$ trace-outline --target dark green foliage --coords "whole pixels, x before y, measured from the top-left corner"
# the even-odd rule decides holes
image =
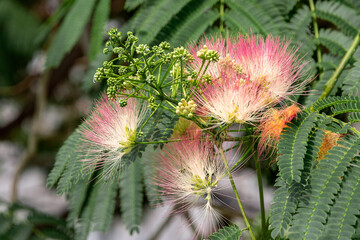
[[[154,179],[157,174],[156,173],[156,167],[154,159],[158,158],[159,151],[153,149],[153,147],[147,147],[146,151],[145,151],[142,159],[141,160],[143,168],[143,172],[145,191],[146,197],[149,202],[151,207],[155,207],[159,204],[162,203],[162,200],[159,186],[154,185]]]
[[[121,188],[120,192],[121,206],[122,218],[127,228],[130,232],[131,235],[134,232],[140,232],[139,227],[141,222],[142,214],[143,193],[142,188],[143,187],[142,182],[142,169],[140,161],[136,160],[132,165],[130,165],[126,172],[122,175],[120,182],[120,188]]]
[[[346,76],[344,80],[344,84],[343,88],[344,92],[344,95],[349,95],[353,96],[358,94],[360,90],[360,61],[357,61],[354,65],[354,66],[349,72]]]
[[[343,4],[334,2],[326,1],[319,1],[316,5],[316,13],[318,18],[331,22],[335,25],[342,30],[342,32],[349,36],[354,37],[359,30],[360,26],[360,14],[354,8],[346,6]]]
[[[89,56],[89,58],[92,62],[96,57],[99,52],[100,53],[103,47],[103,43],[105,35],[105,28],[110,12],[110,7],[111,1],[109,0],[100,0],[96,8],[95,9],[91,32],[91,38]]]
[[[67,193],[71,189],[72,185],[76,183],[79,179],[83,177],[85,173],[85,164],[81,161],[86,157],[86,153],[80,151],[79,147],[82,140],[80,136],[80,133],[76,130],[65,142],[57,154],[56,159],[55,165],[48,177],[47,184],[48,187],[53,187],[58,181],[57,192],[58,194]]]
[[[145,43],[149,43],[153,41],[156,36],[164,26],[168,23],[171,18],[185,6],[189,0],[179,1],[159,0],[154,1],[146,1],[143,5],[139,10],[132,20],[133,25],[130,29],[135,31],[141,42]]]
[[[230,225],[232,226],[227,226],[214,233],[210,236],[209,235],[209,239],[214,240],[239,240],[241,236],[243,231],[247,229],[241,229],[236,225]]]
[[[357,184],[358,178],[351,175],[358,174],[357,162],[352,161],[359,152],[360,148],[360,143],[359,136],[352,134],[351,129],[349,125],[325,115],[321,115],[317,114],[313,127],[306,138],[304,138],[301,145],[306,147],[306,153],[302,156],[302,150],[296,150],[288,152],[291,148],[285,149],[280,149],[281,145],[285,143],[283,139],[279,143],[279,152],[283,151],[288,154],[288,162],[293,154],[300,156],[304,163],[304,167],[301,171],[301,179],[300,183],[296,183],[292,182],[286,183],[280,177],[277,179],[279,188],[275,193],[274,202],[271,208],[270,223],[273,238],[279,237],[283,238],[296,239],[302,238],[307,239],[313,239],[319,236],[323,236],[324,238],[337,239],[337,234],[344,234],[345,239],[349,239],[355,232],[354,225],[356,221],[356,216],[359,211],[359,207],[351,207],[352,211],[348,211],[346,206],[353,204],[358,204],[357,200],[353,203],[349,195],[354,194],[355,190],[349,190],[348,184],[354,189]],[[314,109],[323,111],[329,108],[333,114],[348,112],[353,110],[357,111],[358,97],[330,97],[316,101],[313,106]],[[337,143],[325,156],[318,164],[317,157],[320,147],[324,138],[324,129],[330,131],[344,134]],[[292,136],[296,136],[298,130],[286,130]],[[331,221],[335,226],[339,222],[343,223],[335,231]],[[278,161],[280,171],[279,176],[285,170],[280,167],[281,163]],[[296,121],[290,128],[298,129]],[[337,204],[342,204],[341,211]],[[343,233],[340,232],[344,229]]]
[[[320,111],[332,106],[339,105],[337,104],[355,103],[359,103],[360,101],[360,97],[330,97],[326,98],[320,99],[314,103],[312,107],[314,108],[314,110]]]
[[[94,180],[95,182],[89,194],[87,201],[76,228],[76,239],[82,240],[82,239],[86,240],[88,235],[92,231],[107,231],[111,224],[115,207],[115,198],[117,194],[118,187],[116,186],[118,185],[116,181],[109,183]]]
[[[232,30],[242,30],[249,34],[252,30],[255,33],[259,33],[264,36],[270,32],[276,33],[278,31],[276,22],[268,14],[260,5],[255,2],[251,1],[245,1],[241,2],[232,0],[226,0],[225,3],[229,6],[231,10],[227,14],[230,16],[225,15],[225,20],[231,22],[233,27],[234,25],[236,28]]]
[[[296,182],[300,182],[301,171],[304,166],[303,158],[306,152],[306,147],[305,143],[312,128],[315,124],[316,119],[319,115],[315,112],[311,113],[304,112],[302,116],[293,124],[288,124],[289,127],[284,129],[283,133],[281,135],[281,139],[279,143],[279,150],[278,152],[280,155],[277,160],[278,165],[280,170],[280,175],[287,184],[289,184],[294,181]]]
[[[172,45],[176,47],[182,44],[189,43],[193,41],[200,38],[205,31],[207,27],[211,26],[218,17],[217,12],[208,10],[218,1],[214,0],[199,0],[197,1],[192,1],[183,7],[159,33],[156,37],[155,43],[159,43],[165,40],[169,41]],[[212,21],[208,18],[213,18],[213,21]]]
[[[69,195],[70,195],[68,200],[69,202],[69,209],[70,211],[68,216],[67,219],[70,224],[74,225],[79,221],[82,210],[87,197],[88,191],[91,185],[91,183],[87,181],[82,179],[73,186]]]
[[[55,37],[48,52],[46,64],[46,68],[53,68],[58,66],[65,55],[71,50],[78,40],[83,32],[84,28],[90,17],[95,4],[96,0],[77,0],[74,4],[65,18],[63,24],[61,24],[60,28]]]
[[[47,239],[66,240],[70,240],[74,238],[74,233],[72,228],[68,228],[65,221],[43,213],[33,209],[26,206],[20,205],[16,203],[10,204],[0,201],[0,206],[5,207],[6,210],[0,213],[0,239],[9,240],[13,240]]]
[[[307,200],[299,203],[299,206],[293,220],[293,225],[289,230],[290,234],[289,237],[293,239],[297,239],[300,237],[304,237],[304,239],[312,239],[323,231],[323,225],[326,221],[327,213],[330,209],[330,205],[336,194],[340,188],[340,184],[346,170],[355,154],[358,152],[359,146],[355,137],[350,137],[339,142],[339,146],[335,146],[325,157],[314,170],[314,171],[311,175],[310,184],[306,191]]]
[[[352,167],[347,173],[343,181],[341,191],[339,197],[335,201],[334,205],[332,206],[330,214],[328,218],[328,222],[320,238],[321,239],[351,239],[355,232],[355,228],[354,227],[360,213],[360,168],[356,167]],[[355,161],[354,164],[358,164]]]
[[[280,237],[284,237],[285,233],[289,227],[290,223],[292,219],[292,214],[295,213],[298,201],[298,197],[300,196],[302,190],[302,186],[298,183],[294,182],[293,184],[289,185],[285,184],[281,178],[278,178],[278,183],[275,185],[279,187],[276,191],[275,190],[273,203],[271,207],[270,218],[271,223],[269,227],[272,231],[271,236],[274,238],[279,235]]]

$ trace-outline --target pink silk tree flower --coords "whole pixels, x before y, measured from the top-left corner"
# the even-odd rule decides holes
[[[136,130],[143,121],[145,114],[145,109],[142,103],[136,99],[128,99],[126,107],[121,107],[117,101],[109,100],[107,96],[103,96],[100,100],[97,101],[90,115],[84,122],[80,131],[83,138],[83,143],[81,147],[87,150],[89,153],[83,161],[89,165],[89,166],[106,167],[106,175],[121,166],[121,160],[123,156],[130,151],[135,143],[136,137]]]
[[[213,83],[202,87],[200,91],[195,94],[195,101],[198,107],[196,114],[202,117],[211,117],[221,124],[244,123],[250,123],[259,121],[261,119],[261,115],[265,108],[269,106],[267,92],[262,89],[258,84],[244,79],[235,81],[231,78],[224,78],[219,81]],[[229,73],[225,76],[228,77]]]
[[[290,42],[269,36],[265,39],[259,36],[246,37],[239,35],[236,41],[229,41],[228,43],[229,55],[234,57],[235,62],[241,66],[243,74],[244,74],[252,81],[256,81],[268,90],[273,102],[278,102],[299,90],[305,84],[310,80],[308,79],[300,83],[299,81],[305,73],[304,69],[305,63],[301,63],[297,55],[297,49],[290,48]]]
[[[216,119],[220,124],[243,123],[257,122],[262,119],[262,115],[267,108],[276,104],[280,103],[299,90],[308,82],[308,79],[304,81],[300,81],[305,72],[303,69],[306,64],[301,64],[296,54],[297,49],[291,49],[288,42],[279,40],[269,36],[265,40],[261,37],[239,35],[236,39],[207,39],[201,43],[207,46],[202,49],[196,46],[191,48],[190,51],[194,57],[194,61],[189,64],[189,67],[195,71],[202,71],[199,75],[200,89],[195,89],[195,99],[198,109],[197,114],[202,117],[211,117]],[[203,52],[209,49],[217,51],[220,57],[217,62],[204,63],[198,56],[199,52]],[[211,78],[211,83],[205,83],[200,78]]]
[[[212,232],[219,224],[220,214],[214,208],[214,195],[218,190],[218,182],[226,176],[226,170],[219,155],[215,154],[214,143],[207,138],[200,139],[198,138],[184,137],[182,141],[169,143],[165,145],[163,150],[156,164],[157,174],[154,180],[154,184],[160,186],[160,192],[165,197],[165,201],[174,206],[174,212],[184,212],[193,207],[199,207],[201,213],[197,220],[200,222],[196,234],[202,234],[200,229],[206,228]]]

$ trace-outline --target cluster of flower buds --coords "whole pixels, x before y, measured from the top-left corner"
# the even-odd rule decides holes
[[[197,53],[197,57],[203,60],[207,60],[212,62],[216,62],[219,61],[220,56],[218,52],[215,50],[209,50],[206,45],[204,45],[202,50],[201,48]]]
[[[176,108],[176,114],[181,115],[183,115],[189,118],[192,118],[194,113],[195,113],[197,106],[193,100],[187,101],[185,99],[181,99],[181,100]]]
[[[175,48],[172,53],[172,57],[175,58],[180,59],[185,62],[188,62],[193,60],[193,57],[188,50],[187,50],[183,47],[177,47],[179,48]]]

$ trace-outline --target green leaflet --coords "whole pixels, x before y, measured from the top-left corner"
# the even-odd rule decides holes
[[[323,225],[326,221],[327,213],[334,198],[340,187],[341,180],[349,165],[351,160],[358,151],[359,149],[359,141],[356,137],[350,136],[338,142],[339,146],[333,147],[321,162],[317,166],[311,174],[310,185],[307,189],[305,194],[306,200],[301,201],[297,210],[297,212],[294,216],[292,226],[289,230],[290,234],[289,235],[290,239],[312,239],[320,234],[323,229]]]
[[[348,7],[343,4],[334,2],[329,2],[327,1],[323,2],[319,1],[316,5],[316,14],[318,18],[326,20],[332,23],[342,30],[342,32],[349,36],[354,37],[360,29],[360,14],[354,8]]]
[[[289,186],[293,181],[300,182],[301,178],[301,171],[304,167],[304,163],[303,159],[305,155],[306,151],[306,145],[308,136],[315,123],[318,113],[315,112],[311,113],[304,112],[295,123],[290,123],[287,128],[285,128],[281,135],[281,138],[279,142],[279,150],[278,152],[280,155],[277,160],[280,175]]]
[[[98,180],[94,180],[95,182],[90,191],[89,197],[87,201],[78,223],[76,227],[76,240],[86,240],[88,235],[92,231],[101,231],[106,232],[110,226],[112,221],[115,207],[115,198],[117,194],[118,185],[116,181],[109,183],[102,181]]]
[[[359,93],[360,89],[360,61],[357,61],[348,73],[345,78],[343,83],[344,85],[342,88],[344,92],[344,95],[350,95],[355,96]]]
[[[91,15],[92,10],[95,4],[96,0],[77,0],[73,5],[68,14],[61,25],[59,30],[54,38],[47,55],[46,66],[48,69],[56,67],[60,64],[63,58],[73,47],[76,43],[80,37],[83,31],[85,26],[89,19]]]
[[[274,192],[274,198],[272,206],[271,204],[270,219],[270,224],[269,229],[272,230],[271,235],[274,239],[279,235],[280,237],[284,237],[285,233],[288,229],[292,218],[292,214],[295,213],[298,201],[298,197],[300,196],[302,189],[301,185],[295,182],[289,186],[285,184],[279,176],[278,181],[280,181],[282,186]]]
[[[109,17],[110,11],[110,5],[111,1],[109,0],[100,0],[95,9],[92,27],[91,30],[90,48],[89,53],[89,57],[90,61],[93,61],[100,52],[102,52],[104,37],[105,39],[105,27]]]
[[[292,219],[292,215],[296,212],[297,206],[304,189],[304,185],[308,185],[308,180],[313,166],[316,161],[317,154],[323,138],[324,136],[324,131],[322,130],[328,122],[328,119],[321,116],[313,129],[309,135],[309,139],[306,152],[304,159],[304,168],[301,174],[301,183],[294,182],[289,185],[285,184],[281,177],[278,177],[275,185],[280,187],[274,192],[274,199],[270,211],[270,224],[269,229],[272,229],[271,237],[276,238],[278,236],[284,238],[291,224]]]
[[[236,225],[230,225],[232,226],[227,226],[214,233],[210,236],[209,235],[209,239],[214,240],[239,240],[242,234],[242,232],[246,230],[246,227],[245,229],[241,229]]]
[[[213,23],[209,17],[210,16],[215,15],[215,21],[218,17],[218,13],[213,11],[209,11],[217,1],[215,0],[199,0],[195,1],[191,1],[180,10],[159,33],[156,37],[155,43],[157,44],[165,40],[169,41],[171,45],[176,47],[182,44],[188,43],[197,39],[204,33],[207,27],[212,25]]]
[[[351,167],[343,181],[343,185],[341,189],[338,197],[336,198],[335,203],[330,210],[330,214],[325,229],[322,233],[320,239],[351,239],[355,232],[355,227],[356,221],[360,218],[356,217],[360,214],[360,168],[356,167]],[[353,163],[357,164],[358,162]]]
[[[142,174],[142,167],[140,161],[136,160],[137,161],[133,162],[123,174],[120,181],[120,193],[121,207],[122,219],[127,229],[129,230],[130,234],[140,231],[139,227],[141,222],[142,216],[143,191]]]
[[[319,111],[323,110],[326,108],[340,104],[349,103],[356,103],[360,101],[360,97],[354,97],[348,96],[350,97],[329,97],[320,99],[315,102],[312,106],[315,109],[313,110]]]
[[[150,43],[154,40],[156,36],[165,25],[169,23],[170,19],[182,9],[190,0],[181,1],[171,0],[158,0],[154,1],[146,1],[141,7],[133,18],[130,30],[135,31],[141,42],[146,43]]]

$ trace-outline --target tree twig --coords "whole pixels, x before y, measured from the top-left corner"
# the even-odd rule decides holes
[[[38,139],[39,129],[41,125],[41,117],[46,105],[46,99],[48,82],[49,76],[49,72],[45,72],[39,79],[37,86],[37,90],[38,94],[36,98],[35,113],[33,119],[32,124],[28,138],[27,148],[22,156],[20,164],[14,176],[11,189],[11,194],[10,198],[11,202],[16,201],[17,197],[17,187],[20,176],[23,171],[29,162],[36,152],[38,145]]]

